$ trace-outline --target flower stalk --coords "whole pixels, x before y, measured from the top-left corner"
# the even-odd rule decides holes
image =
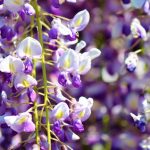
[[[50,126],[49,114],[49,110],[47,106],[48,104],[48,96],[47,81],[46,67],[45,64],[45,54],[43,41],[42,34],[42,26],[40,16],[40,8],[37,2],[37,0],[33,0],[33,6],[35,10],[36,14],[36,20],[37,24],[38,34],[39,41],[42,47],[42,57],[41,61],[42,65],[43,81],[44,91],[44,100],[46,115],[46,120],[47,132],[47,136],[49,148],[47,149],[51,150],[51,141]]]

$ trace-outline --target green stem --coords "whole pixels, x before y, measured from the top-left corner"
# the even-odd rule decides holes
[[[41,11],[39,6],[37,2],[37,0],[33,0],[33,6],[36,12],[36,20],[38,29],[38,33],[39,41],[43,49],[42,52],[42,68],[43,78],[44,94],[44,103],[46,107],[45,108],[46,114],[46,118],[47,132],[47,136],[48,140],[49,148],[48,150],[51,150],[51,140],[50,127],[49,112],[49,110],[47,106],[48,104],[48,96],[47,92],[48,94],[47,83],[47,76],[46,72],[45,59],[45,52],[43,47],[44,47],[42,35],[42,26],[40,18],[40,13]]]
[[[40,144],[39,129],[38,118],[39,120],[38,111],[38,107],[37,109],[38,105],[37,107],[37,102],[35,99],[34,106],[34,113],[35,127],[36,138],[36,142],[39,146]],[[32,76],[36,78],[36,60],[33,60],[33,67]],[[34,16],[31,16],[31,24],[30,22],[31,26],[31,28],[34,24]],[[33,30],[31,30],[31,34],[30,32],[31,37],[34,37]],[[32,2],[31,3],[32,5]]]
[[[36,142],[39,146],[40,144],[39,131],[38,118],[38,113],[37,106],[37,102],[35,100],[34,105],[34,113],[35,125],[36,129],[35,127],[36,138]]]

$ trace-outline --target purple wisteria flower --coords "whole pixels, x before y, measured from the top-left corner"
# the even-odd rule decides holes
[[[40,58],[42,53],[42,49],[41,45],[37,40],[30,37],[25,38],[23,41],[20,42],[18,46],[16,51],[18,56],[21,58],[27,57],[32,59],[33,58]]]
[[[84,30],[87,25],[88,25],[90,18],[89,12],[86,10],[84,10],[79,12],[67,23],[64,22],[64,24],[59,18],[53,19],[52,23],[52,27],[51,32],[53,31],[53,35],[54,33],[55,35],[57,31],[57,35],[61,36],[60,35],[69,37],[71,38],[67,38],[72,40],[73,38],[73,41],[77,42],[76,37],[76,32],[78,32]],[[55,33],[54,32],[55,30]]]
[[[19,133],[24,132],[34,132],[35,130],[35,124],[33,123],[31,114],[27,112],[23,112],[23,113],[18,114],[20,115],[12,116],[5,116],[4,119],[7,125],[13,130]]]
[[[76,32],[84,30],[84,28],[88,25],[90,18],[89,12],[86,10],[85,10],[78,12],[73,18],[72,20],[71,18],[70,24],[69,24],[72,29]]]
[[[81,85],[80,75],[83,75],[87,73],[91,68],[91,61],[97,57],[101,54],[100,50],[99,50],[96,48],[91,48],[88,52],[80,53],[81,49],[83,49],[86,45],[87,44],[83,41],[79,42],[81,43],[78,43],[75,49],[76,50],[70,49],[69,49],[66,51],[58,58],[57,67],[60,69],[61,73],[58,79],[59,83],[64,86],[66,86],[68,84],[72,83],[74,87],[80,87]]]
[[[14,79],[14,86],[16,89],[20,89],[32,87],[37,85],[37,83],[36,79],[35,79],[30,75],[22,73],[18,73],[18,75],[17,73]]]
[[[4,6],[10,11],[14,13],[16,13],[20,10],[21,10],[25,2],[25,0],[10,0],[12,1],[8,0],[4,0]]]
[[[0,5],[0,88],[0,149],[25,149],[29,150],[36,149],[46,150],[50,149],[55,150],[62,150],[73,149],[77,150],[89,148],[95,150],[103,149],[122,150],[140,149],[138,145],[141,139],[147,137],[149,132],[150,110],[150,99],[144,95],[150,91],[149,82],[150,73],[149,48],[150,44],[149,39],[149,30],[150,0],[116,0],[112,1],[106,0],[102,2],[98,0],[91,1],[79,0],[1,0]],[[142,133],[129,124],[134,121],[136,127],[143,132]],[[140,111],[136,115],[134,114],[138,108],[140,102]],[[142,149],[149,149],[143,142]],[[80,139],[79,143],[73,142]],[[142,53],[138,57],[138,52]],[[102,56],[101,50],[97,48],[102,48]],[[128,54],[125,60],[126,52]],[[30,133],[21,133],[23,132],[32,132]],[[132,72],[136,73],[128,73],[127,71]],[[70,2],[65,5],[65,2]],[[101,59],[98,58],[101,54]],[[145,130],[148,133],[144,134]],[[147,145],[150,145],[148,140]],[[91,116],[92,111],[94,115]]]
[[[91,109],[93,105],[93,99],[92,98],[88,98],[88,99],[84,97],[80,97],[78,102],[76,103],[75,104],[73,112],[73,115],[77,117],[79,119],[81,119],[81,121],[85,121],[90,117],[91,113]]]
[[[130,113],[131,116],[134,120],[136,127],[142,131],[143,132],[145,132],[146,128],[146,124],[147,124],[145,117],[145,116],[139,114],[138,116],[137,114],[137,116],[132,113]]]
[[[131,26],[131,32],[134,38],[138,38],[139,37],[146,41],[148,38],[146,31],[142,25],[141,25],[140,21],[136,18],[135,17],[132,21]]]
[[[35,14],[35,10],[34,10],[33,6],[26,2],[28,1],[24,0],[14,0],[8,1],[10,0],[4,0],[3,5],[4,3],[4,8],[5,8],[11,12],[15,14],[21,12],[21,15],[23,13],[27,15],[34,15]]]
[[[13,56],[10,55],[1,60],[0,65],[0,70],[1,72],[10,73],[14,74],[18,72],[22,72],[24,70],[24,66],[23,61],[19,58],[17,58]]]
[[[138,63],[138,57],[136,53],[132,52],[130,52],[128,56],[125,60],[125,64],[128,71],[131,72],[135,71],[136,68]]]
[[[64,102],[61,102],[57,104],[53,109],[50,114],[51,115],[51,119],[56,120],[65,120],[69,115],[69,109],[68,105]]]

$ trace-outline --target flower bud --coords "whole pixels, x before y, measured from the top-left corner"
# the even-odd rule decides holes
[[[58,30],[56,28],[52,28],[52,30],[51,28],[49,32],[48,35],[49,33],[49,38],[52,39],[57,39],[58,35]]]
[[[129,4],[130,2],[130,0],[122,0],[123,4]]]
[[[33,102],[36,100],[36,96],[37,96],[35,91],[31,88],[28,88],[27,93],[28,96],[30,101]]]
[[[59,121],[55,121],[53,125],[53,130],[58,137],[62,140],[64,139],[64,132],[61,126],[61,122]]]
[[[82,84],[82,82],[80,78],[80,75],[75,75],[74,77],[73,75],[72,81],[72,85],[77,88],[80,88]]]
[[[0,31],[1,29],[1,35],[2,39],[7,39],[8,41],[12,40],[12,39],[15,35],[15,33],[11,27],[4,25],[5,26],[1,27]]]
[[[84,131],[84,127],[80,119],[76,119],[78,120],[74,120],[73,123],[73,130],[76,132],[83,132]]]
[[[63,71],[62,73],[60,73],[58,77],[58,81],[60,85],[65,86],[67,85],[67,80],[66,75]]]
[[[24,63],[25,67],[24,72],[25,73],[29,74],[32,73],[33,68],[33,64],[31,60],[28,58],[27,57]]]
[[[146,120],[145,116],[141,115],[137,115],[137,116],[132,113],[130,113],[131,117],[134,119],[135,125],[141,132],[145,132],[146,128]]]

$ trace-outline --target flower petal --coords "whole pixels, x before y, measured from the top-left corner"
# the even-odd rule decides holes
[[[134,38],[136,38],[140,37],[144,40],[147,40],[147,35],[146,31],[142,25],[141,25],[140,21],[136,18],[134,18],[131,24],[131,31]]]
[[[78,73],[82,75],[86,74],[91,68],[91,58],[87,56],[87,57],[85,57],[86,55],[81,54],[80,60],[79,64]]]
[[[19,133],[22,132],[30,132],[35,131],[35,126],[33,122],[32,123],[32,118],[31,114],[27,112],[23,112],[16,116],[8,116],[4,118],[6,123],[7,123],[8,126],[10,126],[10,128]],[[8,119],[12,120],[14,121],[9,122]]]
[[[28,74],[20,73],[22,74],[17,74],[15,77],[14,81],[14,85],[16,89],[23,88],[29,88],[29,87],[37,85],[37,83],[36,79],[35,79],[30,75],[26,75]]]
[[[91,60],[95,59],[95,58],[100,56],[101,52],[101,51],[96,48],[91,48],[93,49],[89,49],[91,50],[87,52],[88,56],[92,59]]]
[[[77,52],[81,52],[79,51],[81,50],[86,46],[86,42],[84,41],[80,41],[76,46],[76,47],[75,51]]]
[[[72,35],[72,32],[71,31],[66,25],[62,24],[61,20],[58,18],[57,19],[53,19],[52,23],[52,27],[58,29],[59,33],[65,36],[68,35]]]
[[[78,55],[74,50],[70,49],[68,50],[62,54],[59,58],[57,66],[59,67],[57,68],[61,68],[60,69],[65,71],[69,71],[69,72],[77,69],[79,64],[79,59]]]
[[[76,30],[77,31],[81,31],[86,27],[89,22],[90,18],[89,12],[87,10],[83,10],[83,11],[78,12],[73,18],[70,23],[70,26]]]
[[[12,126],[15,122],[17,118],[17,116],[5,116],[4,119],[6,123],[8,126]]]
[[[10,11],[14,13],[17,13],[23,6],[25,2],[25,0],[4,0],[4,6]]]
[[[21,41],[16,51],[18,56],[21,58],[27,57],[32,58],[40,58],[42,53],[42,49],[41,44],[37,40],[30,37],[25,38],[23,41]]]
[[[51,113],[51,118],[56,118],[54,119],[60,120],[58,119],[65,120],[69,115],[69,109],[68,105],[64,102],[61,102],[55,106]]]
[[[2,72],[9,73],[13,73],[20,72],[24,70],[24,65],[21,59],[14,57],[10,55],[8,56],[1,61],[0,64],[0,71]]]
[[[69,142],[79,140],[81,138],[76,134],[71,130],[72,129],[67,128],[65,133],[66,137]]]

